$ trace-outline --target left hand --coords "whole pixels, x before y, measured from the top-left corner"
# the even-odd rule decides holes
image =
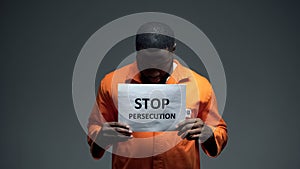
[[[204,141],[213,135],[213,132],[211,128],[204,124],[204,122],[199,118],[188,118],[190,119],[186,119],[178,124],[176,129],[178,130],[178,136],[181,136],[182,139],[186,138],[188,140],[197,140],[199,139]]]

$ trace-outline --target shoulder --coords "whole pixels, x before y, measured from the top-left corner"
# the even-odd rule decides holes
[[[192,78],[191,76],[192,80],[196,83],[200,96],[201,96],[201,100],[209,100],[211,97],[213,93],[213,89],[211,84],[209,80],[207,78],[192,70],[190,70],[191,72]]]
[[[192,70],[190,70],[192,73],[194,79],[200,86],[201,84],[202,89],[203,87],[207,88],[211,88],[211,84],[209,80],[205,77]]]
[[[103,90],[110,90],[113,84],[117,84],[120,83],[125,82],[126,78],[127,78],[128,74],[134,66],[133,62],[132,64],[129,64],[122,67],[106,74],[102,80],[101,79],[100,88]]]
[[[122,67],[111,72],[110,72],[104,76],[105,77],[101,80],[101,84],[112,83],[112,81],[116,81],[116,80],[120,81],[125,80],[128,74],[131,70],[134,65],[132,64],[134,63],[130,64],[129,64]]]
[[[196,83],[197,87],[203,91],[208,91],[212,90],[211,84],[210,84],[209,80],[205,77],[196,72],[188,67],[185,66],[180,63],[179,61],[175,60],[175,64],[176,62],[178,66],[177,67],[178,69],[175,76],[178,75],[180,76],[178,77],[183,79],[187,77],[188,77],[190,82]],[[179,73],[177,73],[177,72],[181,72]]]

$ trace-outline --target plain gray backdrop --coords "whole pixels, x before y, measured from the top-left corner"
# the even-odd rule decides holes
[[[300,117],[299,108],[300,81],[299,76],[299,43],[300,17],[298,1],[259,0],[245,1],[232,0],[224,1],[213,0],[205,1],[117,1],[81,1],[77,0],[59,1],[26,1],[0,0],[0,7],[0,64],[1,81],[0,86],[1,136],[0,143],[1,149],[0,168],[21,169],[31,169],[35,168],[46,169],[63,169],[68,168],[77,169],[108,168],[112,165],[109,152],[100,161],[92,160],[86,140],[86,135],[80,125],[73,107],[72,96],[72,78],[73,68],[77,57],[83,45],[92,34],[108,22],[128,14],[139,12],[163,12],[173,14],[188,20],[200,28],[209,38],[218,52],[223,63],[227,79],[228,91],[226,107],[223,116],[228,125],[229,141],[225,149],[218,158],[208,158],[201,152],[201,168],[215,169],[220,168],[240,169],[267,168],[273,169],[290,168],[300,169],[300,135],[298,122]],[[100,67],[97,78],[114,69],[113,57],[124,57],[134,50],[132,39],[128,38],[118,44],[110,51]],[[206,76],[206,72],[201,67],[201,61],[193,61],[193,53],[182,44],[177,48],[179,55],[183,55],[192,68]]]

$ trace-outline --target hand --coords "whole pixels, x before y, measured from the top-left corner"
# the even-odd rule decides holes
[[[189,118],[191,119],[187,119],[181,122],[177,125],[178,135],[179,137],[180,135],[182,139],[186,138],[188,140],[196,140],[201,139],[199,140],[203,141],[207,140],[209,137],[213,136],[213,132],[211,128],[204,124],[204,122],[199,118]]]
[[[107,122],[105,123],[104,123],[98,135],[97,139],[97,143],[99,143],[102,145],[107,145],[116,143],[121,142],[127,141],[127,140],[132,138],[132,131],[131,131],[129,126],[118,122]]]

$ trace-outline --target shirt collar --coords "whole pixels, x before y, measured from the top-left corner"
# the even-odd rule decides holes
[[[191,74],[191,72],[186,68],[182,65],[180,64],[178,60],[174,59],[173,61],[173,65],[177,65],[169,77],[166,83],[169,84],[175,84],[180,82],[184,80],[188,80],[190,78]],[[141,83],[140,73],[138,69],[137,63],[136,61],[132,63],[129,68],[129,71],[126,77],[126,83]]]

